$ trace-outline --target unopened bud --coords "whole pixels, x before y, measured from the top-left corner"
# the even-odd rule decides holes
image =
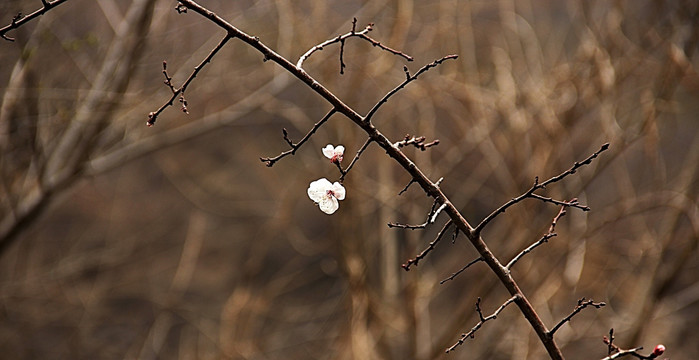
[[[653,353],[654,356],[659,356],[663,354],[665,350],[665,346],[661,344],[659,344],[654,348]]]

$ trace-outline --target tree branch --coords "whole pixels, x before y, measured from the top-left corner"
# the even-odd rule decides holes
[[[341,176],[339,180],[341,183],[344,181],[345,177],[358,160],[361,155],[372,141],[372,139],[368,138],[364,143],[360,149],[358,150],[353,159],[347,167],[343,170],[338,161],[335,163],[339,169],[341,173]]]
[[[172,85],[171,80],[167,73],[167,63],[163,61],[163,72],[166,78],[165,83],[172,91],[172,95],[169,101],[162,105],[159,109],[154,112],[149,113],[148,120],[146,124],[150,127],[154,125],[158,117],[164,110],[166,108],[173,105],[175,99],[180,94],[180,101],[182,104],[182,108],[183,112],[188,113],[186,105],[186,101],[184,97],[184,93],[186,89],[205,65],[210,62],[217,53],[232,37],[230,34],[224,37],[219,43],[207,56],[200,64],[196,66],[192,72],[180,88],[176,88]]]
[[[579,205],[577,201],[565,202],[557,201],[534,194],[534,190],[543,189],[550,184],[561,180],[569,175],[573,174],[582,166],[587,165],[601,153],[609,148],[609,142],[602,145],[600,149],[581,162],[575,162],[573,166],[569,169],[560,174],[553,177],[539,184],[538,177],[536,177],[535,181],[531,188],[519,196],[507,202],[494,211],[481,221],[476,227],[474,231],[479,234],[487,224],[500,214],[505,212],[510,207],[518,203],[527,198],[536,198],[543,201],[550,202],[558,205],[576,207],[586,211],[590,209]]]
[[[525,249],[515,256],[506,266],[507,270],[511,269],[514,264],[526,254],[530,252],[540,245],[546,242],[551,238],[557,236],[555,232],[555,227],[557,223],[566,213],[565,206],[562,206],[557,216],[553,219],[550,227],[547,233],[542,236],[542,238]]]
[[[473,260],[456,272],[451,274],[448,278],[445,279],[440,281],[440,284],[443,284],[448,281],[452,280],[461,273],[474,264],[481,261],[484,261],[482,257],[480,257]]]
[[[335,109],[331,109],[319,122],[315,124],[311,130],[297,143],[295,145],[288,137],[287,129],[283,129],[283,133],[285,141],[290,145],[291,149],[283,152],[280,154],[272,158],[261,158],[259,159],[267,165],[265,166],[271,167],[278,161],[286,156],[293,154],[319,129],[336,111]]]
[[[553,336],[557,330],[567,322],[568,322],[577,314],[587,307],[592,306],[598,309],[607,305],[603,302],[596,303],[592,300],[587,300],[583,297],[583,298],[579,299],[577,305],[573,311],[569,315],[564,318],[556,325],[549,331],[550,336]]]
[[[480,329],[485,322],[496,319],[500,312],[502,312],[506,307],[517,299],[518,295],[514,295],[500,306],[497,310],[490,315],[486,317],[483,316],[482,311],[480,307],[481,300],[480,296],[477,300],[476,305],[476,310],[479,316],[480,320],[468,333],[462,334],[459,340],[453,345],[444,352],[449,353],[457,347],[461,345],[469,338],[475,338],[475,332]]]
[[[433,241],[429,243],[428,247],[425,249],[413,259],[409,259],[407,262],[402,265],[402,268],[409,272],[410,266],[414,265],[417,266],[419,261],[425,257],[428,253],[434,249],[436,245],[442,238],[446,232],[448,228],[452,225],[452,221],[450,220],[445,224],[436,237]]]
[[[411,76],[407,67],[404,65],[404,70],[406,74],[406,80],[385,95],[368,113],[365,118],[365,122],[370,122],[373,116],[378,110],[381,106],[387,102],[389,98],[402,89],[408,84],[413,81],[417,79],[421,74],[443,63],[444,61],[458,58],[458,55],[447,55],[424,66],[418,70],[415,74]]]
[[[42,4],[42,8],[35,11],[28,15],[24,16],[21,13],[17,13],[13,18],[10,24],[0,28],[0,37],[1,37],[8,41],[13,41],[16,39],[9,37],[6,35],[10,30],[19,28],[24,24],[42,15],[50,10],[67,1],[68,0],[56,0],[52,2],[45,0],[41,0]]]
[[[313,47],[301,56],[296,64],[296,68],[302,68],[303,62],[311,56],[314,52],[323,50],[324,47],[336,43],[341,43],[340,54],[340,73],[343,74],[345,65],[343,59],[345,40],[352,37],[358,37],[368,41],[381,49],[404,58],[408,61],[413,61],[413,58],[403,52],[395,50],[385,46],[368,36],[367,33],[373,30],[373,23],[368,24],[362,31],[355,32],[357,19],[354,17],[352,29],[349,33],[344,34],[328,40]]]
[[[343,102],[331,92],[303,70],[275,52],[260,41],[258,37],[253,37],[241,31],[214,13],[192,0],[180,0],[180,4],[201,15],[224,29],[229,36],[236,37],[257,50],[263,55],[265,60],[275,62],[305,84],[331,104],[336,111],[344,115],[367,133],[371,141],[375,142],[410,175],[426,194],[442,205],[440,209],[448,215],[458,229],[464,233],[485,262],[512,296],[511,301],[516,304],[532,327],[551,358],[556,360],[563,359],[563,355],[554,340],[549,335],[546,327],[509,272],[498,260],[480,236],[463,216],[442,191],[437,184],[429,179],[415,163],[411,160],[369,121],[382,104],[386,102],[390,97],[423,72],[449,59],[455,59],[456,55],[449,55],[423,67],[412,77],[406,68],[406,81],[381,99],[366,116],[362,116]],[[578,167],[574,165],[573,172]]]

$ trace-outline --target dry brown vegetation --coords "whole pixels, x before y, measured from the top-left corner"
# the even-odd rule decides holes
[[[540,359],[546,353],[520,312],[509,307],[453,353],[443,352],[479,321],[473,306],[479,296],[485,313],[490,313],[510,297],[487,268],[478,263],[452,281],[440,282],[478,256],[463,237],[443,242],[408,273],[399,267],[433,240],[441,225],[414,231],[387,228],[387,222],[422,223],[432,202],[416,187],[397,197],[410,178],[375,146],[370,146],[344,182],[348,195],[332,217],[321,213],[306,196],[307,183],[320,177],[337,178],[337,170],[319,152],[326,143],[343,144],[352,155],[365,141],[362,131],[342,117],[334,116],[295,154],[268,168],[258,160],[287,149],[281,129],[297,140],[328,111],[328,105],[301,83],[245,45],[232,39],[187,89],[188,116],[171,107],[160,116],[155,128],[145,127],[146,116],[170,97],[161,72],[163,59],[174,82],[179,84],[222,38],[221,31],[195,14],[176,14],[173,0],[71,0],[10,34],[16,42],[0,41],[0,178],[0,352],[9,358],[124,359],[278,359]],[[432,179],[445,178],[440,187],[469,220],[476,223],[501,204],[527,190],[535,179],[556,175],[609,141],[611,150],[576,174],[548,188],[546,194],[561,199],[579,198],[592,212],[570,211],[556,226],[557,236],[519,261],[511,271],[545,323],[551,326],[570,313],[581,297],[607,302],[604,308],[583,311],[555,334],[567,359],[600,359],[608,354],[602,339],[614,327],[617,345],[624,347],[666,345],[668,358],[699,359],[699,342],[695,341],[699,316],[699,74],[699,4],[695,1],[268,1],[207,1],[205,5],[291,60],[313,46],[350,29],[352,18],[375,25],[371,36],[414,57],[412,70],[450,53],[460,58],[430,71],[385,104],[373,121],[395,142],[409,134],[441,141],[426,151],[404,150]],[[344,47],[345,74],[339,75],[339,47],[331,45],[304,62],[304,68],[350,106],[364,113],[404,78],[404,60],[351,38]],[[505,262],[544,234],[559,208],[529,199],[498,217],[483,233],[488,245]],[[0,3],[2,25],[41,6],[39,1],[13,0]]]

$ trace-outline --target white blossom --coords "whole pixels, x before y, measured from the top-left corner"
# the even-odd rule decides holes
[[[345,188],[338,182],[331,183],[326,178],[322,178],[315,181],[311,182],[307,191],[309,198],[318,204],[320,209],[327,214],[333,214],[339,207],[338,200],[343,200],[345,197]]]
[[[337,163],[339,164],[343,159],[344,150],[345,150],[344,146],[340,145],[336,147],[330,144],[329,143],[326,147],[322,149],[323,154],[328,158],[329,158],[332,163]]]

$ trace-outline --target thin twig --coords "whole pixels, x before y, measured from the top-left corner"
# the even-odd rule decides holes
[[[542,197],[534,193],[535,190],[546,188],[547,185],[561,180],[567,176],[573,174],[581,167],[588,164],[601,153],[609,148],[609,143],[604,143],[601,148],[581,162],[575,162],[571,168],[541,183],[540,184],[536,176],[535,181],[531,188],[519,196],[510,200],[491,213],[478,224],[474,229],[474,234],[479,235],[483,228],[498,215],[505,212],[511,206],[527,198],[536,198],[540,200],[554,203],[558,205],[576,207],[586,211],[590,209],[586,207],[580,206],[577,200],[574,202],[569,202],[555,201],[551,199]]]
[[[516,255],[506,266],[507,269],[511,269],[514,264],[518,261],[525,255],[533,250],[537,247],[546,242],[551,238],[558,235],[555,233],[548,233],[543,235],[540,239]]]
[[[403,88],[409,83],[415,80],[423,73],[439,65],[447,60],[453,59],[457,59],[459,55],[447,55],[424,66],[418,70],[415,74],[411,76],[407,68],[408,67],[404,67],[406,74],[406,79],[402,83],[392,90],[385,95],[368,113],[365,117],[365,122],[370,122],[373,116],[383,104],[387,102],[389,98]]]
[[[564,172],[545,181],[539,185],[539,188],[545,188],[549,184],[560,181],[567,176],[576,173],[577,169],[585,165],[589,165],[593,159],[597,158],[600,154],[608,149],[610,144],[605,142],[600,149],[581,162],[575,162],[573,166],[569,169]]]
[[[417,229],[424,229],[430,224],[434,223],[437,217],[446,206],[446,203],[443,203],[438,209],[437,206],[438,202],[439,201],[435,200],[432,205],[430,212],[429,212],[426,220],[423,224],[415,225],[396,223],[387,223],[388,227],[393,228],[398,228],[414,230]]]
[[[149,113],[148,120],[146,124],[150,127],[154,125],[158,117],[164,110],[166,108],[173,105],[175,99],[179,96],[181,96],[180,100],[183,104],[183,109],[186,110],[186,104],[183,95],[187,87],[193,80],[205,65],[211,61],[216,54],[228,41],[234,37],[228,33],[211,52],[207,56],[200,64],[195,67],[193,71],[180,88],[176,89],[170,84],[167,83],[167,75],[165,72],[166,80],[166,84],[174,91],[169,101],[162,105],[159,109],[154,112]],[[164,68],[166,67],[166,63],[164,61]]]
[[[337,111],[333,108],[318,122],[312,128],[298,143],[294,143],[288,138],[288,134],[285,128],[284,130],[283,128],[284,140],[290,145],[291,149],[283,152],[276,156],[271,158],[260,158],[261,161],[265,163],[267,167],[272,167],[274,163],[287,156],[294,154],[317,130]]]
[[[399,197],[401,195],[408,190],[409,187],[414,183],[415,183],[415,179],[411,179],[409,183],[398,193]]]
[[[567,202],[553,199],[549,197],[545,197],[537,194],[532,193],[530,197],[540,200],[544,202],[547,202],[566,207],[574,207],[586,212],[592,210],[588,206],[580,205],[577,199],[572,200]]]
[[[640,359],[652,359],[656,358],[654,357],[643,356],[637,352],[643,349],[643,347],[636,347],[638,348],[624,350],[620,350],[616,353],[608,356],[600,360],[610,360],[617,359],[622,357],[631,355]]]
[[[453,280],[453,279],[464,271],[468,268],[476,263],[485,260],[481,257],[478,258],[473,260],[456,272],[451,274],[449,277],[444,279],[440,281],[440,284],[444,284],[445,282]]]
[[[6,33],[12,29],[16,29],[35,18],[39,17],[51,9],[67,1],[68,0],[57,0],[50,2],[47,0],[41,0],[42,4],[42,8],[35,11],[28,15],[24,16],[20,13],[17,13],[13,18],[10,24],[0,28],[0,37],[1,37],[8,41],[14,41],[15,39],[7,36]]]
[[[426,248],[419,254],[414,258],[409,260],[401,266],[407,271],[410,271],[410,266],[414,265],[417,266],[419,261],[425,257],[428,253],[434,249],[436,245],[442,238],[447,231],[447,230],[453,223],[450,219],[443,227],[433,241],[429,243],[428,247]]]
[[[413,61],[413,58],[403,52],[392,49],[383,45],[366,34],[373,30],[373,23],[368,24],[362,31],[356,32],[356,17],[353,21],[352,29],[350,32],[325,41],[313,47],[301,56],[296,64],[297,68],[301,69],[304,61],[310,57],[314,52],[323,50],[324,47],[336,43],[341,43],[340,54],[341,74],[343,74],[345,65],[343,61],[345,39],[352,37],[358,37],[368,41],[373,45],[391,53],[402,57],[409,61]]]
[[[655,359],[660,356],[664,353],[665,349],[663,345],[659,345],[648,355],[643,355],[637,352],[643,349],[643,347],[639,347],[631,349],[622,349],[613,342],[615,338],[613,334],[615,329],[611,328],[609,332],[609,337],[605,336],[603,338],[603,342],[607,345],[608,349],[608,356],[600,360],[611,360],[619,358],[630,355],[639,359]]]
[[[408,134],[406,134],[403,140],[398,142],[394,143],[394,146],[399,148],[411,145],[417,148],[422,151],[425,151],[427,148],[438,145],[440,141],[437,139],[429,143],[425,143],[425,136],[417,137],[411,136]]]
[[[561,217],[565,216],[566,212],[566,207],[562,206],[559,212],[556,216],[552,221],[551,225],[547,233],[542,236],[539,240],[523,250],[512,259],[506,266],[507,269],[510,270],[514,264],[522,258],[526,254],[530,252],[540,245],[546,242],[551,238],[557,236],[555,232],[555,227],[558,221]]]
[[[490,315],[486,317],[483,316],[482,311],[480,307],[481,297],[478,298],[476,304],[476,310],[479,316],[480,320],[471,330],[467,333],[462,334],[459,340],[453,345],[446,350],[446,354],[452,351],[457,347],[461,345],[469,338],[475,338],[475,332],[480,329],[485,322],[496,319],[500,312],[506,307],[517,299],[519,295],[514,295],[505,302],[494,312]]]
[[[339,167],[341,174],[340,180],[341,184],[344,180],[347,174],[358,160],[361,155],[372,141],[372,139],[368,138],[362,146],[355,155],[355,156],[346,169],[343,170],[338,162],[334,163]]]
[[[577,305],[573,311],[569,315],[564,318],[555,326],[549,331],[549,336],[553,336],[556,331],[567,322],[568,322],[577,314],[588,306],[592,306],[598,309],[607,305],[603,302],[596,303],[592,300],[587,300],[583,297],[583,298],[579,299]]]

